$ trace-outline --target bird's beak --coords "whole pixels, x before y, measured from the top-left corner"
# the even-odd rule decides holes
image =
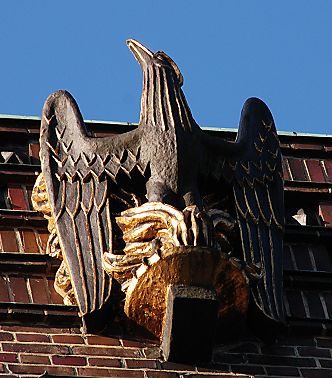
[[[143,63],[147,63],[147,61],[153,57],[153,53],[148,49],[140,43],[137,41],[132,39],[128,39],[130,40],[127,40],[127,45],[140,65],[142,66]]]

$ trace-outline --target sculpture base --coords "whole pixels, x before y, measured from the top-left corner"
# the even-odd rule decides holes
[[[218,303],[216,295],[214,291],[197,287],[183,286],[174,286],[170,285],[167,290],[166,309],[161,340],[161,350],[165,360],[170,360],[174,362],[190,363],[194,361],[197,363],[207,362],[211,360],[211,356],[214,343],[217,320],[218,308]]]
[[[197,354],[206,360],[210,354],[210,346],[206,347],[206,353],[200,349],[205,342],[210,345],[215,331],[215,323],[229,322],[232,318],[237,319],[245,316],[248,307],[249,293],[248,281],[243,271],[231,262],[226,254],[206,247],[175,247],[162,252],[159,258],[149,266],[145,265],[137,271],[137,275],[130,284],[127,291],[124,310],[129,319],[145,329],[161,341],[165,359],[184,362],[190,362],[188,353],[183,355],[179,352],[193,345],[197,346]],[[204,338],[204,343],[199,341],[199,337]],[[190,358],[194,361],[194,351]]]

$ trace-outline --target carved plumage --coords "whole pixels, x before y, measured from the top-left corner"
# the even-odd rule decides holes
[[[247,100],[242,111],[238,135],[235,143],[212,137],[200,129],[193,118],[182,90],[183,78],[176,64],[163,52],[153,53],[137,41],[129,40],[128,45],[143,70],[143,88],[141,102],[140,122],[137,129],[125,134],[102,138],[90,137],[76,103],[68,92],[60,91],[53,94],[47,99],[43,111],[41,131],[41,152],[42,168],[62,250],[82,316],[101,310],[110,297],[111,281],[102,269],[102,257],[104,253],[113,251],[114,214],[124,209],[137,206],[140,201],[159,202],[171,205],[180,210],[195,205],[203,215],[203,194],[200,188],[202,177],[207,181],[212,178],[215,186],[208,185],[211,192],[223,195],[227,193],[232,196],[239,229],[242,247],[241,257],[246,263],[260,268],[263,276],[252,289],[252,303],[260,315],[269,321],[278,323],[283,320],[282,277],[283,186],[279,143],[271,113],[261,100],[254,98]]]

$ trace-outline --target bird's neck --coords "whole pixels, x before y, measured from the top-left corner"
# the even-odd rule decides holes
[[[185,97],[174,76],[163,67],[149,66],[145,71],[143,77],[143,88],[141,102],[141,106],[140,123],[155,126],[161,126],[162,130],[167,130],[170,128],[181,128],[184,130],[191,130],[196,124],[193,118]]]

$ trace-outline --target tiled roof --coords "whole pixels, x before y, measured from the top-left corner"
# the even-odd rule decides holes
[[[34,182],[40,170],[39,153],[39,119],[2,117],[0,121],[0,323],[0,341],[2,345],[0,359],[4,364],[0,369],[0,376],[11,371],[16,374],[38,374],[49,366],[48,374],[60,374],[70,370],[70,374],[97,376],[96,369],[102,374],[110,374],[107,366],[112,366],[114,376],[143,377],[178,377],[184,371],[199,375],[195,368],[160,363],[153,347],[139,342],[132,342],[122,338],[106,341],[117,345],[103,346],[106,340],[96,339],[92,336],[82,336],[78,328],[80,323],[75,306],[64,306],[60,297],[53,288],[54,276],[60,262],[44,254],[48,236],[47,223],[38,213],[33,210],[30,197]],[[289,330],[288,335],[269,351],[255,341],[249,340],[247,346],[237,347],[228,350],[216,348],[213,365],[207,367],[206,377],[213,371],[235,371],[240,373],[277,376],[291,375],[316,376],[325,376],[332,365],[331,357],[332,309],[332,257],[331,253],[332,227],[332,137],[320,136],[280,134],[284,163],[286,222],[284,257],[285,305]],[[91,122],[90,126],[96,135],[101,136],[120,133],[132,129],[134,125]],[[235,131],[210,129],[209,133],[234,140]],[[39,326],[49,327],[38,330]]]

